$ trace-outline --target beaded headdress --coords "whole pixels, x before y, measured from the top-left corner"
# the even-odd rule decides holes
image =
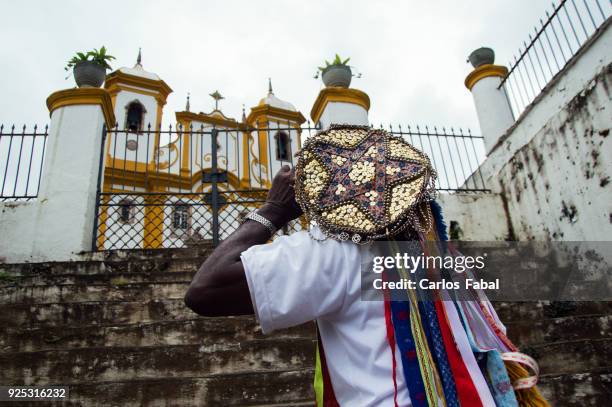
[[[307,139],[302,150],[298,154],[295,188],[297,200],[309,221],[314,221],[327,236],[339,240],[351,240],[357,244],[385,237],[392,237],[409,227],[425,232],[429,227],[420,219],[419,212],[422,203],[433,199],[436,173],[426,155],[402,139],[384,131],[365,126],[343,125],[333,125],[329,128]]]

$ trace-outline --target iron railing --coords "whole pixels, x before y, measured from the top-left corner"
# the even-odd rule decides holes
[[[48,126],[41,129],[35,126],[29,131],[25,125],[21,128],[16,128],[15,126],[7,127],[0,125],[0,201],[29,200],[36,197],[39,191],[45,150],[48,133]]]
[[[561,0],[559,4],[552,3],[552,13],[546,12],[546,21],[540,20],[540,25],[533,28],[534,34],[528,34],[528,41],[523,41],[523,47],[519,48],[518,52],[509,63],[509,72],[503,79],[499,87],[505,86],[514,115],[518,118],[524,110],[540,93],[549,82],[577,52],[580,48],[609,18],[612,11],[611,1],[587,0]]]
[[[115,128],[108,131],[103,152],[104,176],[99,192],[94,243],[94,250],[183,247],[203,243],[215,244],[228,236],[239,226],[241,219],[264,202],[274,174],[285,164],[294,165],[296,152],[303,141],[319,130],[307,124],[301,127],[268,126],[257,128],[242,126],[236,128],[188,127],[170,127],[166,130],[154,130],[150,127],[139,133]],[[388,126],[389,132],[399,135],[429,155],[439,174],[438,190],[449,192],[488,192],[481,177],[473,176],[485,155],[482,137],[472,135],[470,131],[414,127]],[[302,220],[297,220],[280,233],[289,233],[306,227]],[[462,185],[469,176],[471,184]]]
[[[307,123],[300,127],[286,127],[272,126],[253,128],[241,125],[234,129],[205,127],[192,128],[169,127],[165,130],[150,128],[140,132],[117,129],[104,129],[97,194],[93,250],[113,249],[182,247],[203,242],[217,243],[233,232],[247,212],[263,204],[273,176],[283,164],[294,165],[296,152],[303,141],[319,130]],[[429,156],[438,173],[437,190],[445,192],[484,192],[488,190],[477,170],[485,155],[482,137],[473,135],[469,131],[423,126],[389,126],[387,130],[402,137]],[[0,126],[0,201],[33,199],[38,195],[48,134],[48,127],[31,129]],[[306,227],[299,220],[289,225],[283,233],[288,233]]]
[[[436,189],[442,192],[488,192],[489,190],[486,186],[480,170],[480,165],[485,157],[484,145],[482,136],[473,135],[469,129],[465,131],[461,128],[456,129],[452,127],[448,129],[444,127],[438,129],[435,125],[431,129],[427,126],[397,126],[389,125],[386,129],[394,135],[398,135],[428,155],[438,175]]]

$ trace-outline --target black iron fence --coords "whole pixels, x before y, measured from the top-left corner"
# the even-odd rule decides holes
[[[602,24],[608,20],[612,12],[612,6],[610,1],[588,0],[561,0],[559,4],[552,3],[552,13],[546,12],[546,20],[540,19],[540,25],[533,28],[533,35],[528,33],[528,41],[523,41],[523,47],[519,48],[518,52],[509,63],[509,71],[499,87],[505,86],[514,115],[518,117],[523,111],[539,94],[548,83],[565,65]]]
[[[264,202],[274,174],[284,165],[294,166],[296,153],[304,140],[319,131],[311,126],[268,125],[264,127],[215,128],[202,126],[177,127],[164,130],[147,129],[138,133],[126,130],[112,129],[107,132],[102,158],[104,165],[104,177],[101,182],[97,210],[98,216],[95,229],[94,250],[183,247],[205,243],[216,244],[234,231],[246,215]],[[438,190],[448,192],[488,192],[481,177],[471,175],[478,174],[478,167],[484,156],[483,139],[467,131],[441,128],[388,126],[389,131],[402,137],[429,155],[439,174]],[[304,220],[297,220],[279,233],[289,233],[306,227]],[[469,177],[470,185],[462,185]]]
[[[93,250],[182,247],[204,243],[215,244],[233,232],[246,214],[263,203],[274,175],[284,164],[294,166],[296,153],[304,140],[319,130],[309,124],[303,126],[271,125],[255,128],[240,124],[236,128],[188,127],[169,127],[163,130],[149,127],[139,132],[117,129],[104,130],[100,162],[101,174],[98,185]],[[485,156],[483,138],[468,131],[424,126],[389,126],[384,129],[402,137],[429,156],[438,173],[437,190],[444,192],[488,192],[478,168]],[[35,126],[31,129],[0,126],[0,201],[29,200],[37,197],[40,186],[48,129]],[[306,227],[299,219],[279,233],[288,233]]]
[[[401,137],[428,155],[438,174],[436,189],[442,192],[488,192],[489,190],[486,186],[479,167],[485,156],[483,137],[472,135],[471,130],[456,129],[452,127],[450,129],[425,126],[397,126],[389,125],[386,129],[393,134]]]
[[[43,160],[48,134],[47,126],[41,129],[35,126],[31,130],[27,130],[26,126],[19,128],[0,125],[0,201],[14,200],[29,200],[36,197],[39,191],[42,172]]]

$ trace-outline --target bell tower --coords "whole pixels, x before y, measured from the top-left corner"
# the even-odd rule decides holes
[[[107,76],[105,86],[110,94],[117,122],[118,129],[138,133],[146,131],[150,125],[152,130],[160,128],[162,121],[162,110],[168,95],[173,91],[157,74],[144,70],[142,63],[142,56],[140,48],[136,62],[132,68],[122,67]]]
[[[266,169],[265,182],[269,184],[274,174],[285,164],[293,163],[294,154],[301,148],[301,126],[305,121],[304,116],[290,103],[279,99],[273,92],[271,79],[268,79],[268,93],[266,97],[262,98],[257,106],[251,108],[246,120],[247,125],[257,129],[257,134],[250,137],[255,136],[254,143],[254,155],[260,166]],[[244,151],[248,150],[248,142],[245,138]],[[245,167],[244,171],[250,170]]]

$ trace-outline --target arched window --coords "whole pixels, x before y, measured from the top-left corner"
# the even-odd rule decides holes
[[[276,152],[276,159],[283,161],[291,161],[291,147],[290,138],[288,134],[284,131],[280,131],[275,134]]]
[[[120,223],[133,223],[135,216],[135,206],[131,200],[128,199],[124,199],[119,202],[118,207],[118,215]]]
[[[132,132],[138,132],[142,131],[143,127],[144,117],[146,111],[143,105],[138,100],[134,100],[126,106],[126,118],[125,129]]]

